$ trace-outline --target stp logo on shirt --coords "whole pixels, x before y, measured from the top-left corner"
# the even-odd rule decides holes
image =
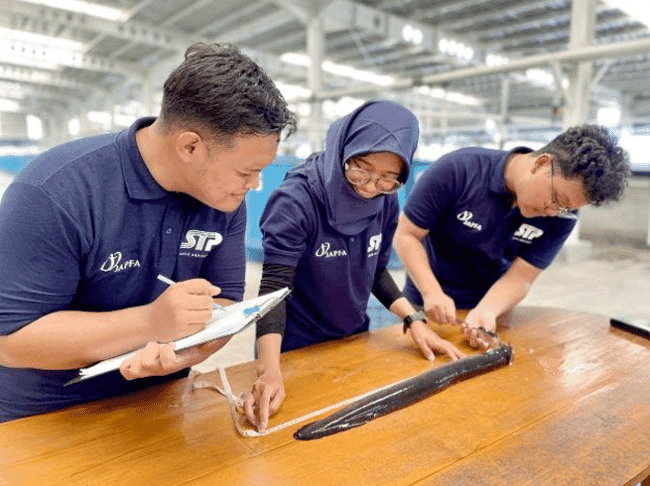
[[[212,232],[196,230],[190,230],[186,233],[184,242],[180,245],[181,249],[190,249],[209,252],[214,247],[220,244],[223,240],[222,235],[216,232]]]
[[[523,223],[517,230],[514,234],[513,238],[519,241],[530,244],[534,239],[539,237],[543,235],[544,231],[541,229],[527,223]]]
[[[369,256],[373,256],[379,253],[381,245],[382,239],[382,235],[381,233],[371,237],[369,241],[369,245],[367,250]]]

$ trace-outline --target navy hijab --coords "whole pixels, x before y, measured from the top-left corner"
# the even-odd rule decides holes
[[[357,194],[347,181],[344,174],[344,163],[352,157],[373,152],[390,152],[399,156],[403,162],[402,171],[398,180],[405,182],[408,178],[413,156],[417,146],[419,134],[419,127],[417,119],[411,111],[401,105],[388,101],[370,101],[331,125],[327,133],[325,150],[311,155],[304,166],[305,173],[316,197],[322,202],[326,210],[328,223],[338,232],[348,235],[356,235],[363,231],[384,206],[384,196],[366,199]]]

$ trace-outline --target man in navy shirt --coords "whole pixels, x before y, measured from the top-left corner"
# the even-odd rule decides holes
[[[623,193],[629,168],[628,156],[602,127],[586,125],[569,129],[540,150],[518,148],[509,152],[476,148],[457,150],[432,163],[421,175],[408,197],[395,234],[395,247],[409,275],[404,293],[413,302],[422,305],[427,315],[438,323],[457,323],[456,308],[470,309],[463,325],[463,331],[471,346],[478,347],[479,337],[476,328],[482,326],[489,330],[496,329],[496,317],[512,308],[525,297],[534,280],[553,260],[576,223],[578,208],[587,204],[599,205],[607,201],[618,200]]]
[[[224,306],[243,297],[245,268],[244,237],[246,219],[245,194],[259,183],[259,172],[274,159],[282,130],[295,128],[295,119],[276,87],[259,66],[232,46],[198,44],[189,48],[181,65],[166,79],[160,117],[137,120],[129,130],[69,142],[44,153],[22,171],[5,193],[0,211],[0,422],[128,392],[188,374],[186,370],[223,346],[228,337],[177,354],[169,342],[198,331],[211,316],[213,297]],[[83,366],[145,346],[113,372],[64,388]],[[155,277],[160,274],[178,282],[168,287]]]

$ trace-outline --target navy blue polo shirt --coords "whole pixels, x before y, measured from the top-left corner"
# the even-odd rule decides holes
[[[244,289],[246,209],[244,205],[229,214],[210,208],[187,195],[167,192],[154,180],[136,146],[135,131],[154,122],[152,117],[138,120],[129,130],[73,141],[49,150],[30,163],[6,190],[0,209],[0,335],[10,334],[42,316],[59,310],[108,311],[147,304],[156,299],[167,287],[156,278],[159,273],[177,281],[203,277],[222,289],[220,297],[241,301]],[[64,388],[62,384],[77,375],[77,370],[53,371],[0,367],[0,421],[50,410],[130,391],[171,378],[140,379],[128,382],[115,372]]]
[[[545,269],[558,253],[577,221],[576,213],[563,217],[546,217],[524,218],[518,208],[512,208],[513,199],[505,187],[504,169],[506,161],[512,153],[530,153],[532,149],[518,148],[510,152],[480,148],[465,148],[447,154],[423,171],[405,202],[404,213],[413,224],[430,232],[423,240],[433,272],[445,293],[453,299],[458,308],[474,308],[492,285],[508,270],[515,258],[519,257],[539,269]],[[416,304],[422,305],[422,298],[412,281],[408,278],[404,294]]]
[[[292,293],[287,303],[286,326],[282,343],[282,352],[368,330],[369,320],[366,310],[376,274],[386,268],[390,255],[391,242],[396,228],[399,209],[397,194],[381,196],[383,203],[382,208],[359,234],[347,235],[336,231],[328,222],[326,209],[320,200],[314,197],[313,189],[298,168],[271,194],[260,220],[260,227],[263,235],[264,263],[287,265],[296,268]]]

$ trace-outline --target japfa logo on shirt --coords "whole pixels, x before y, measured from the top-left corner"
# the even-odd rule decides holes
[[[457,219],[462,222],[465,226],[478,231],[482,231],[482,225],[472,220],[473,216],[474,216],[472,212],[468,210],[465,210],[457,214]]]
[[[330,242],[322,242],[319,248],[315,251],[314,255],[319,258],[329,258],[336,257],[347,256],[347,252],[343,249],[337,250],[332,250]]]
[[[123,254],[119,251],[110,254],[104,262],[100,268],[101,271],[106,272],[112,272],[116,273],[121,272],[127,269],[139,267],[141,266],[139,260],[130,260],[122,261]]]

